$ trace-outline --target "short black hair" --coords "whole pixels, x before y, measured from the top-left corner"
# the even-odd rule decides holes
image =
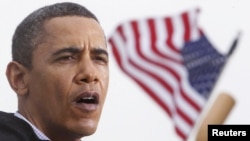
[[[12,57],[13,61],[16,61],[28,68],[31,69],[32,67],[32,54],[34,50],[37,46],[42,41],[44,33],[44,23],[49,20],[56,17],[71,16],[80,16],[94,19],[95,20],[99,23],[98,19],[97,18],[93,13],[83,6],[75,3],[69,2],[64,2],[60,3],[57,3],[50,5],[45,6],[36,10],[27,16],[17,27],[14,33],[12,40]]]

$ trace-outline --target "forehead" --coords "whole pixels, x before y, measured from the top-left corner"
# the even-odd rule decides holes
[[[68,41],[75,42],[86,42],[89,44],[97,43],[101,44],[102,43],[106,43],[105,35],[99,23],[95,20],[91,18],[82,17],[78,16],[65,16],[63,17],[59,17],[53,18],[45,22],[44,26],[45,36],[44,35],[45,42],[50,42],[52,43],[53,41],[64,42]]]
[[[47,21],[44,25],[44,31],[45,31],[42,38],[42,42],[38,45],[38,47],[34,52],[35,56],[45,58],[49,56],[55,52],[64,48],[72,47],[76,47],[80,50],[85,50],[85,51],[93,49],[101,48],[105,50],[107,50],[106,43],[106,41],[104,33],[101,27],[98,22],[93,19],[89,18],[82,17],[76,16],[67,16],[65,17],[59,17],[53,18]]]
[[[68,29],[70,28],[72,30],[76,29],[81,28],[85,30],[93,30],[91,29],[99,30],[101,33],[102,29],[100,25],[95,19],[91,18],[84,17],[80,16],[63,16],[61,17],[55,17],[48,20],[44,23],[45,31],[54,31],[59,29],[60,30],[64,29],[64,28]]]

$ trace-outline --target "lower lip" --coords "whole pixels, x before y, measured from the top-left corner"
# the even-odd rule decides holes
[[[83,111],[88,112],[92,112],[97,110],[98,108],[98,104],[94,104],[80,103],[75,103],[75,106]]]

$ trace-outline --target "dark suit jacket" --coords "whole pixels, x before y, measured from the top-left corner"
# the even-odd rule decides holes
[[[16,118],[13,113],[9,113],[1,112],[0,110],[0,141],[41,141],[36,135],[33,130],[31,126],[27,123],[21,119],[20,120],[17,116]]]

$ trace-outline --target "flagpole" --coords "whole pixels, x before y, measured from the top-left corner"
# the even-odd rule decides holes
[[[228,57],[231,56],[231,55],[234,51],[239,41],[239,39],[241,35],[241,31],[239,31],[237,36],[235,40],[233,42],[230,49],[229,50],[227,54]]]
[[[207,141],[208,139],[208,125],[211,124],[223,124],[225,120],[231,111],[235,104],[235,99],[228,93],[220,93],[211,107],[206,115],[206,116],[203,120],[198,130],[196,137],[196,141]]]
[[[195,140],[198,141],[207,141],[208,139],[208,134],[207,136],[208,130],[208,124],[223,124],[225,120],[229,114],[235,104],[235,99],[228,93],[220,93],[216,99],[206,115],[202,121],[197,131],[196,138]],[[241,37],[241,32],[238,32],[236,39],[233,42],[227,54],[228,59],[229,58],[235,50],[239,41],[240,35]]]

